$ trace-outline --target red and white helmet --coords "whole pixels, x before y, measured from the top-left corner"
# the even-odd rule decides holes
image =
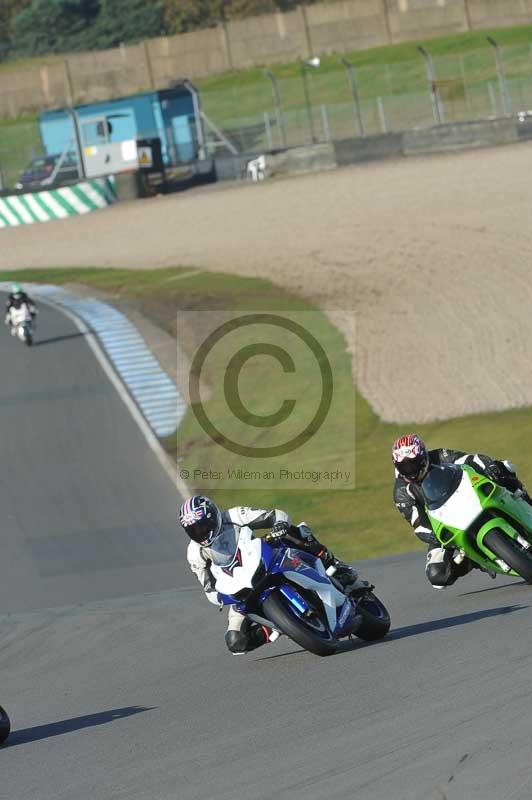
[[[392,458],[396,469],[400,476],[409,482],[419,482],[423,480],[428,472],[429,464],[429,455],[428,450],[423,440],[417,434],[408,434],[397,439],[394,443],[392,449]]]

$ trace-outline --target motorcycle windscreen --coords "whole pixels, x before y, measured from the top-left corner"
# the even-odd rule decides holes
[[[433,510],[442,506],[454,493],[460,484],[462,479],[463,471],[458,465],[450,464],[449,465],[437,466],[432,467],[422,483],[422,489],[426,505],[429,510]]]
[[[223,567],[233,562],[238,546],[239,534],[233,525],[228,525],[223,528],[219,536],[213,542],[208,549],[210,558],[215,565]]]
[[[482,512],[482,505],[471,483],[468,473],[458,468],[458,480],[455,473],[451,475],[450,468],[444,467],[447,474],[439,479],[440,493],[436,492],[437,486],[429,486],[429,495],[433,497],[431,503],[426,503],[429,515],[448,527],[465,531]],[[443,468],[434,468],[434,470]]]
[[[253,587],[253,580],[261,566],[261,540],[254,538],[250,529],[246,527],[241,528],[239,535],[232,525],[222,533],[208,550],[211,561],[211,571],[215,581],[216,590],[222,594],[229,596],[234,596],[243,589]]]

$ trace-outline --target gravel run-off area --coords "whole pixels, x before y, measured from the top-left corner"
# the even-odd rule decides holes
[[[383,421],[420,422],[532,404],[532,183],[529,166],[532,161],[532,144],[525,143],[506,147],[373,164],[246,185],[216,185],[173,195],[124,204],[80,218],[0,230],[0,269],[55,266],[156,267],[179,265],[264,277],[321,305],[344,328],[353,357],[353,370],[357,386]],[[353,327],[344,315],[355,315],[356,342],[352,336]]]

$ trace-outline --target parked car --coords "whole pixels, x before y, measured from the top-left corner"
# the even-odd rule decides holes
[[[57,168],[62,155],[57,155],[43,156],[35,158],[24,170],[20,175],[15,187],[17,190],[30,190],[60,185],[72,182],[78,179],[79,175],[78,170],[77,160],[74,154],[67,156]]]

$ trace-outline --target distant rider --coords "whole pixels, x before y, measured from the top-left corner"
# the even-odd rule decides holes
[[[12,323],[11,312],[13,310],[20,310],[24,304],[26,304],[33,320],[37,312],[37,310],[34,303],[26,292],[22,288],[20,284],[16,283],[11,286],[11,290],[6,303],[6,307],[5,324],[10,326],[12,335],[14,335],[16,330]]]
[[[470,560],[465,558],[459,563],[455,562],[456,553],[453,548],[448,549],[441,546],[434,534],[426,512],[421,486],[422,482],[432,467],[447,464],[465,464],[512,492],[520,490],[522,498],[532,504],[532,500],[517,477],[514,465],[509,461],[500,461],[481,454],[468,454],[462,451],[442,448],[429,451],[421,438],[415,434],[408,434],[397,439],[392,446],[392,455],[396,477],[393,494],[395,504],[400,512],[413,528],[419,539],[429,545],[425,570],[427,578],[434,588],[439,589],[453,584],[456,580],[469,572],[474,566]]]
[[[276,544],[295,547],[318,557],[326,568],[335,567],[334,579],[345,594],[368,585],[359,579],[356,571],[336,558],[330,551],[317,540],[307,526],[294,526],[285,512],[277,509],[267,510],[249,507],[235,507],[222,512],[210,498],[200,495],[193,495],[183,502],[179,512],[180,524],[191,540],[187,552],[187,558],[191,569],[198,579],[211,603],[221,608],[210,569],[212,554],[209,549],[217,538],[223,535],[227,528],[236,528],[236,534],[241,527],[247,526],[253,530],[271,529],[265,538],[271,546]],[[274,640],[271,629],[249,620],[230,605],[228,627],[225,636],[226,645],[232,654],[243,654]]]

